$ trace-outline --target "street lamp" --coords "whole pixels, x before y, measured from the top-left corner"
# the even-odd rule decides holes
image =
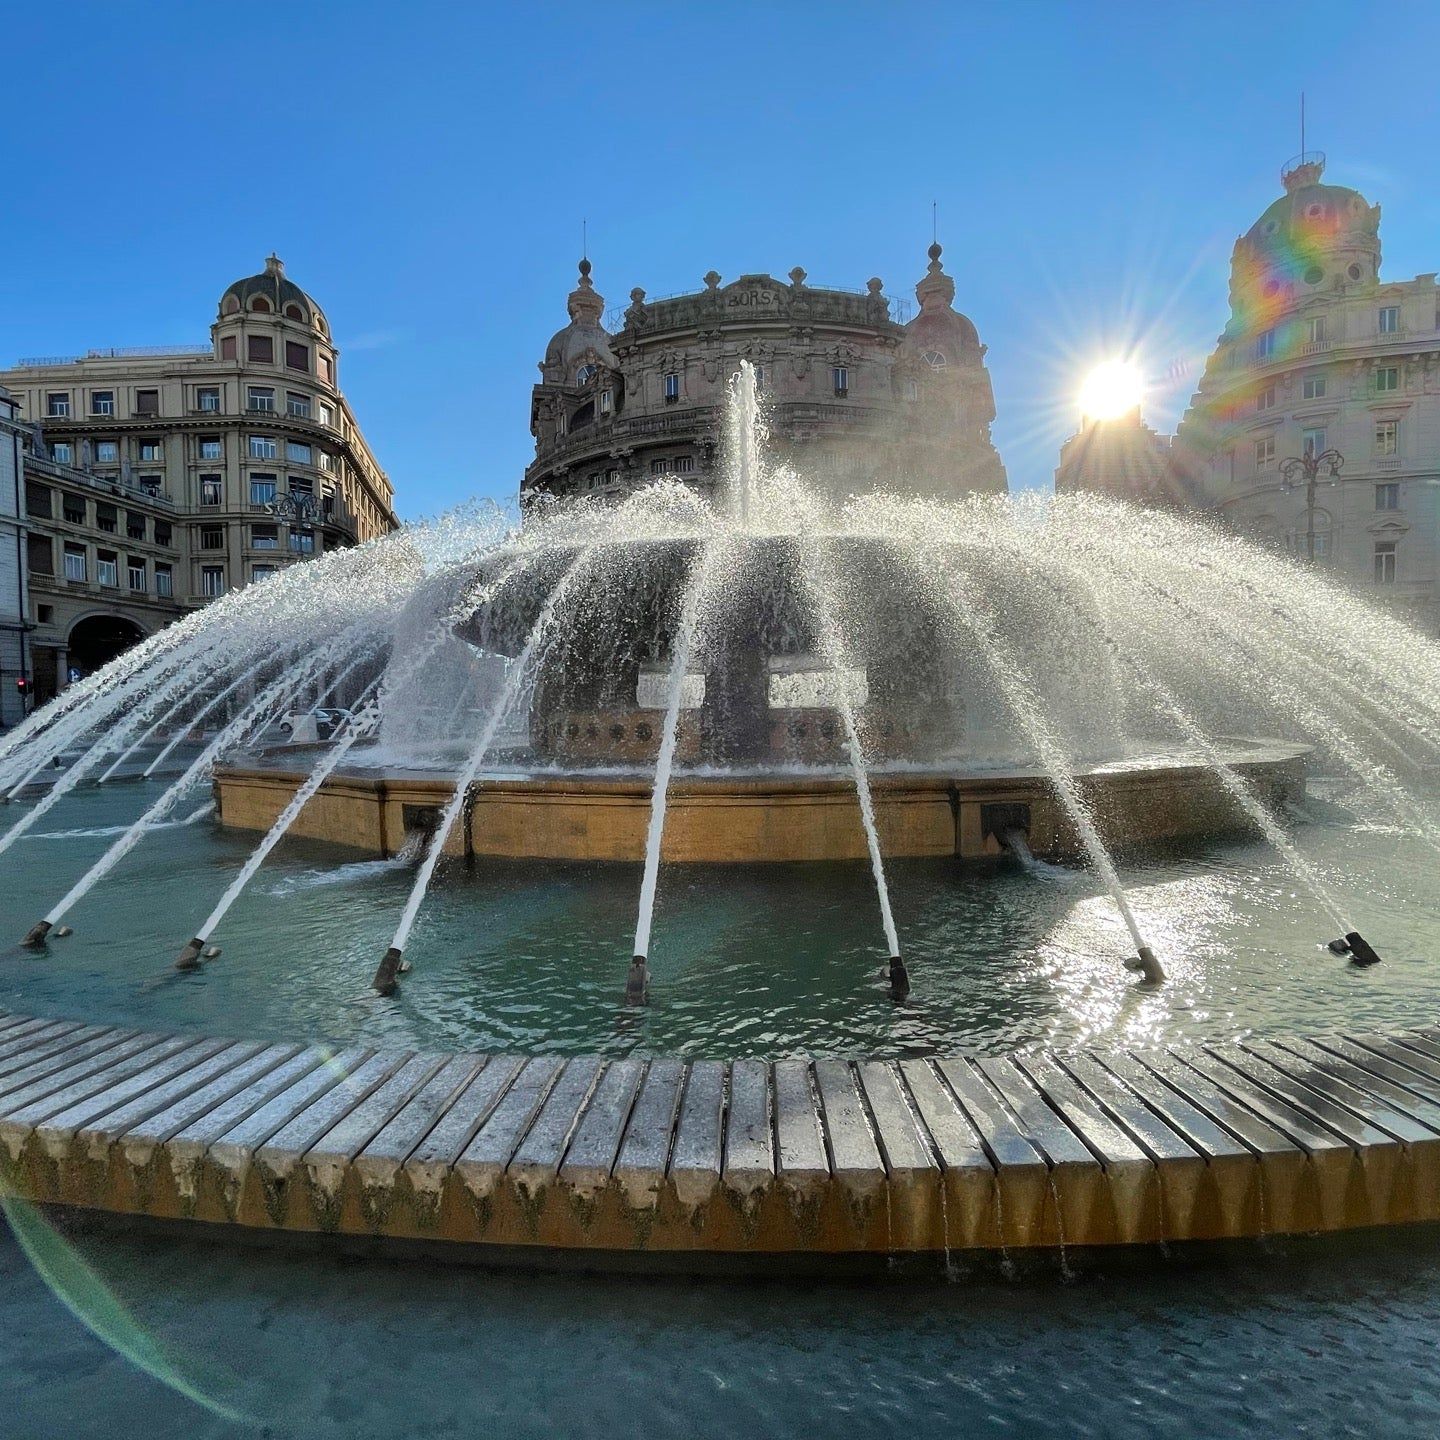
[[[1307,450],[1302,456],[1286,458],[1280,465],[1282,491],[1288,493],[1298,488],[1301,482],[1297,477],[1303,474],[1306,490],[1306,533],[1308,562],[1313,565],[1315,560],[1315,530],[1314,526],[1317,488],[1320,483],[1335,483],[1345,460],[1338,450],[1331,448],[1318,453]],[[1329,480],[1321,482],[1318,477],[1322,465],[1328,468]]]

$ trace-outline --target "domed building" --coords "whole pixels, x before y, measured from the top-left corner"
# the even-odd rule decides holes
[[[953,309],[955,283],[943,270],[938,243],[916,294],[920,309],[911,319],[907,302],[890,300],[877,277],[862,292],[812,286],[799,266],[783,282],[763,273],[743,275],[728,284],[712,270],[700,291],[653,301],[637,287],[611,329],[604,324],[605,303],[594,287],[588,258],[568,299],[569,322],[547,344],[530,408],[537,456],[526,472],[520,498],[618,497],[660,476],[672,475],[709,493],[721,483],[725,390],[744,359],[756,366],[774,452],[841,496],[877,488],[950,497],[972,491],[1005,492],[1007,476],[989,435],[996,409],[982,345],[972,321]]]
[[[1440,594],[1437,590],[1437,484],[1440,480],[1440,297],[1434,272],[1400,282],[1381,279],[1380,210],[1355,189],[1324,183],[1325,156],[1309,151],[1282,171],[1284,192],[1236,242],[1231,262],[1230,317],[1177,434],[1171,454],[1175,477],[1192,504],[1217,511],[1235,530],[1317,564],[1431,629],[1440,629]]]
[[[37,701],[42,701],[170,621],[227,591],[265,579],[283,566],[382,535],[395,527],[392,484],[369,449],[339,384],[339,351],[321,306],[287,275],[279,257],[272,254],[258,272],[233,282],[220,293],[208,345],[95,349],[82,356],[25,360],[0,374],[0,384],[14,392],[29,433],[25,493],[30,605],[29,666]]]

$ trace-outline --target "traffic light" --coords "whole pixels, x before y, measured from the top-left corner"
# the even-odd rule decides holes
[[[31,692],[31,680],[27,677],[23,675],[17,677],[16,684],[17,690],[21,696],[28,696]]]

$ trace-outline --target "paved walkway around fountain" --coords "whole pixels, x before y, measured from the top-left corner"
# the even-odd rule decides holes
[[[498,1245],[661,1253],[874,1253],[1214,1239],[1440,1219],[1440,1029],[1153,1050],[879,1061],[700,1061],[451,1055],[167,1035],[0,1013],[0,1182],[38,1202],[224,1225]]]

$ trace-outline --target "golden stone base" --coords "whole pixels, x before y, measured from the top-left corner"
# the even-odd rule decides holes
[[[683,778],[671,783],[662,852],[667,861],[714,863],[855,860],[867,854],[853,783],[847,777]],[[480,779],[472,788],[467,824],[455,826],[446,845],[450,853],[492,857],[642,861],[652,796],[651,779],[575,776]],[[1044,775],[988,772],[983,774],[874,774],[871,779],[882,851],[889,857],[996,857],[1003,851],[996,834],[1007,806],[1029,807],[1029,847],[1037,856],[1061,857],[1077,853],[1079,842]],[[1200,765],[1157,759],[1097,768],[1081,779],[1106,842],[1123,846],[1222,834],[1244,828],[1236,807],[1212,773]],[[356,770],[333,775],[303,809],[290,834],[390,856],[454,793],[446,777]],[[304,770],[265,765],[217,768],[214,785],[219,822],[232,829],[268,830],[304,778]],[[1267,804],[1304,795],[1304,747],[1271,742],[1236,743],[1227,759]]]

